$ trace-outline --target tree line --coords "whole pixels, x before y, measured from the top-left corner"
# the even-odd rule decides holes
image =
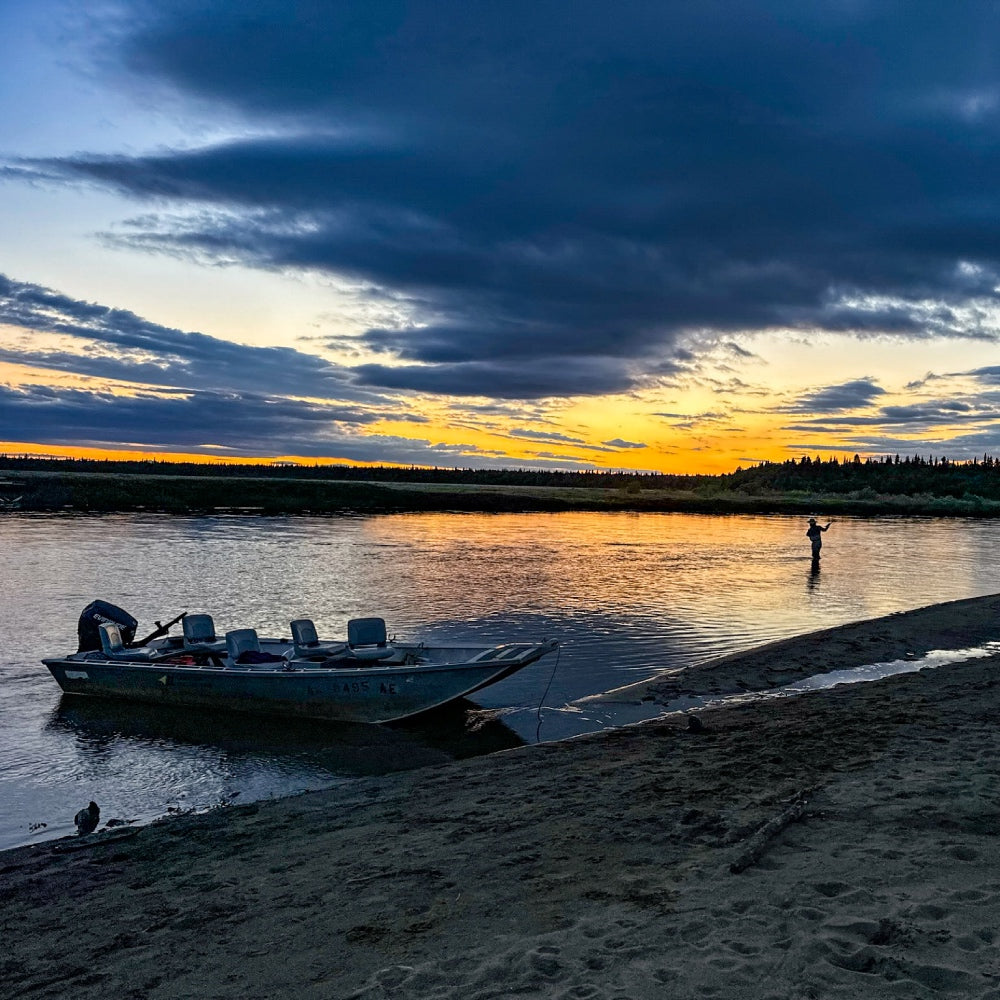
[[[885,456],[874,458],[804,457],[778,462],[766,461],[719,475],[690,475],[610,470],[585,470],[489,469],[297,464],[265,462],[255,464],[175,462],[154,460],[62,459],[0,454],[0,472],[96,473],[117,475],[172,476],[212,479],[222,478],[498,486],[577,487],[635,492],[646,490],[669,490],[710,496],[728,493],[751,494],[826,493],[1000,499],[1000,460],[987,454],[970,461],[952,461],[945,457]]]
[[[650,488],[674,488],[688,490],[713,478],[708,476],[641,473],[625,470],[581,470],[491,469],[338,465],[326,464],[305,465],[279,462],[241,463],[210,462],[206,463],[146,460],[63,459],[0,455],[0,471],[88,472],[139,475],[161,475],[216,478],[290,479],[470,485],[545,486],[567,486],[618,489],[637,481]]]
[[[779,463],[765,462],[718,477],[724,488],[744,492],[816,492],[840,494],[868,491],[883,495],[925,495],[938,497],[1000,499],[1000,460],[988,455],[973,460],[958,462],[945,458],[894,455],[862,460],[859,456],[844,461],[835,457],[827,459],[804,457]]]

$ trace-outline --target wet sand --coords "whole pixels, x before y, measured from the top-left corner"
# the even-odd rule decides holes
[[[461,998],[465,1000],[530,996],[590,1000],[703,996],[766,998],[1000,996],[1000,726],[1000,657],[993,656],[871,683],[701,713],[702,732],[691,731],[684,716],[356,783],[347,799],[341,789],[166,821],[138,830],[112,830],[0,853],[0,994],[61,999],[82,989],[124,998]],[[1000,595],[943,605],[788,640],[617,692],[611,700],[670,700],[680,693],[767,689],[805,674],[1000,640]]]

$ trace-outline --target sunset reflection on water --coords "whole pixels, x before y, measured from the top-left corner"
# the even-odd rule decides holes
[[[819,575],[811,573],[805,517],[566,513],[549,515],[420,515],[364,521],[364,541],[387,556],[380,588],[391,592],[393,575],[406,581],[395,610],[409,622],[486,615],[502,610],[549,615],[604,617],[615,632],[632,621],[661,635],[667,623],[682,624],[685,635],[716,634],[706,640],[712,652],[729,638],[743,645],[826,625],[831,620],[855,620],[938,600],[943,587],[956,597],[993,591],[998,576],[979,548],[990,536],[995,542],[1000,534],[992,522],[903,519],[838,519],[827,534]]]

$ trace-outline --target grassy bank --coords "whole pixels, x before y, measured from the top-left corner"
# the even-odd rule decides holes
[[[4,472],[1,496],[19,497],[19,511],[83,513],[144,512],[173,514],[250,513],[265,515],[313,514],[324,515],[440,511],[496,512],[587,511],[644,511],[728,514],[743,513],[773,513],[870,516],[889,514],[984,517],[1000,517],[1000,501],[974,496],[884,495],[867,488],[849,493],[723,489],[715,482],[700,482],[689,489],[643,488],[631,482],[616,488],[468,483],[372,482],[352,480],[281,477],[156,475],[67,471]]]

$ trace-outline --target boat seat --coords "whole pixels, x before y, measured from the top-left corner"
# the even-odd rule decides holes
[[[184,640],[186,644],[193,644],[216,643],[218,638],[215,632],[214,621],[209,614],[189,614],[185,616],[182,623]]]
[[[370,618],[353,619],[348,622],[348,648],[353,656],[360,659],[373,660],[385,659],[394,655],[396,651],[388,642],[384,618],[372,617]]]
[[[328,658],[345,652],[346,646],[342,643],[331,645],[324,645],[320,643],[314,623],[309,619],[300,619],[291,621],[290,625],[293,642],[293,657],[297,659]]]
[[[130,648],[126,647],[119,627],[116,623],[101,622],[98,629],[103,655],[109,659],[139,661],[148,661],[152,655],[152,650],[144,647]]]
[[[280,656],[262,651],[257,631],[252,628],[245,628],[230,631],[225,634],[225,641],[227,653],[233,663],[243,664],[283,662],[284,658]]]

